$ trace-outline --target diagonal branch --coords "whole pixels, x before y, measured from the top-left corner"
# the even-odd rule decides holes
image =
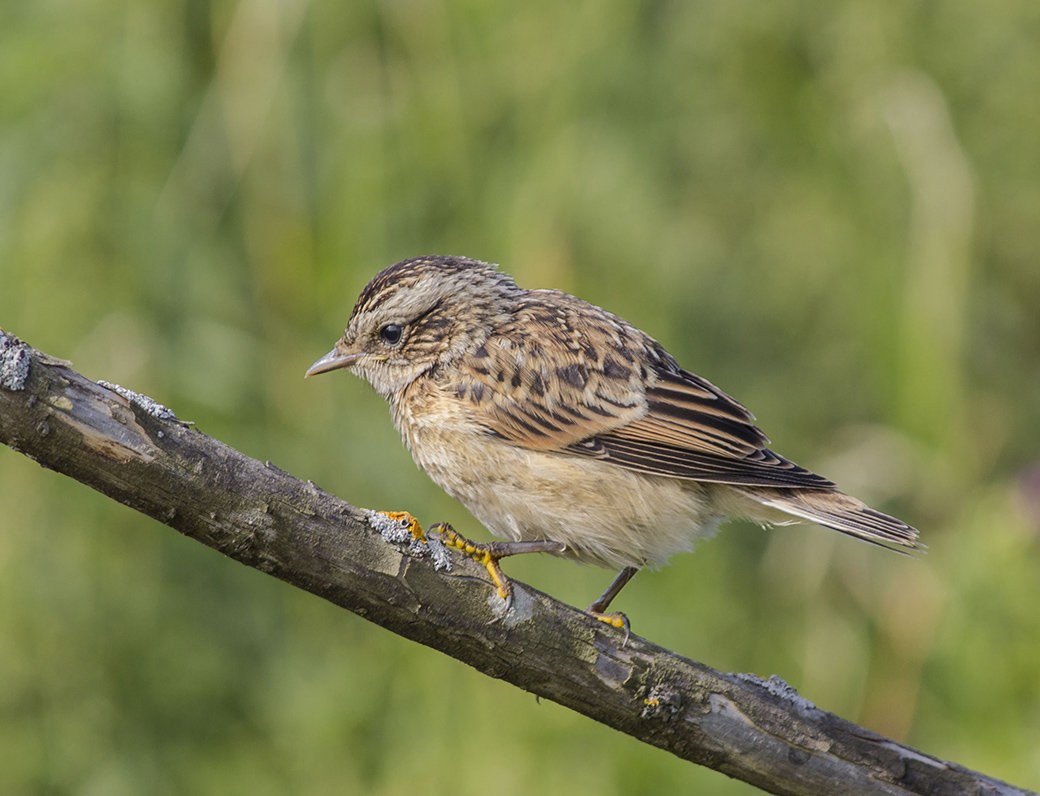
[[[64,364],[0,331],[0,441],[44,466],[65,474],[241,562],[322,597],[396,633],[439,650],[487,674],[554,701],[676,755],[776,793],[1025,793],[1007,784],[911,749],[815,707],[779,679],[721,673],[634,636],[626,643],[621,632],[516,581],[513,604],[505,615],[479,564],[453,556],[451,572],[437,572],[432,558],[387,541],[373,526],[365,512],[274,467],[255,460],[198,431],[149,398],[90,381]]]

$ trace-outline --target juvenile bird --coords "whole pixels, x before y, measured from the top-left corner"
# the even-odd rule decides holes
[[[665,561],[713,534],[725,517],[745,518],[767,526],[810,521],[885,547],[919,549],[918,530],[839,491],[834,483],[774,453],[748,410],[708,381],[680,367],[658,342],[616,315],[561,291],[522,289],[495,265],[455,256],[425,256],[399,262],[378,273],[363,290],[336,347],[309,367],[307,376],[346,367],[369,382],[390,405],[393,421],[419,467],[496,535],[511,541],[482,544],[464,539],[446,524],[435,526],[444,541],[484,562],[504,599],[511,586],[498,567],[498,558],[523,552],[549,552],[620,570],[612,585],[586,610],[606,622],[628,627],[622,614],[605,614],[610,602],[640,567]]]

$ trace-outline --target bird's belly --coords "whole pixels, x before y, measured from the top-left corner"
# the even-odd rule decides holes
[[[714,534],[721,516],[713,507],[713,487],[692,482],[637,473],[601,461],[565,454],[525,449],[501,440],[471,432],[458,434],[444,427],[415,429],[407,441],[417,463],[442,488],[465,505],[494,535],[511,540],[549,539],[567,544],[567,555],[586,562],[615,568],[663,563],[674,553],[690,551],[696,541]]]

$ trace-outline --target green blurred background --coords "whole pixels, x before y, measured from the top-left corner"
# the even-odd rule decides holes
[[[912,561],[810,526],[766,532],[742,523],[664,570],[639,576],[619,600],[638,634],[723,670],[779,675],[820,706],[940,756],[1025,786],[1040,787],[1040,266],[1040,6],[1033,2],[605,2],[550,3],[125,0],[43,0],[0,7],[0,325],[84,372],[147,393],[208,433],[363,506],[412,510],[426,522],[445,519],[478,539],[487,533],[416,470],[373,391],[343,373],[304,383],[301,373],[339,336],[357,292],[380,267],[419,253],[458,253],[501,263],[525,286],[562,288],[615,311],[655,335],[683,362],[750,405],[780,451],[921,528],[930,554]],[[554,793],[745,792],[749,789],[505,685],[247,568],[4,449],[0,453],[0,793]],[[534,556],[508,562],[507,572],[580,607],[597,595],[613,573]]]

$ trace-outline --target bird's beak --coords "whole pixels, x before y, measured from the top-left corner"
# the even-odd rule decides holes
[[[305,378],[311,376],[350,366],[362,355],[359,353],[341,353],[337,347],[329,352],[311,365],[305,373]]]

